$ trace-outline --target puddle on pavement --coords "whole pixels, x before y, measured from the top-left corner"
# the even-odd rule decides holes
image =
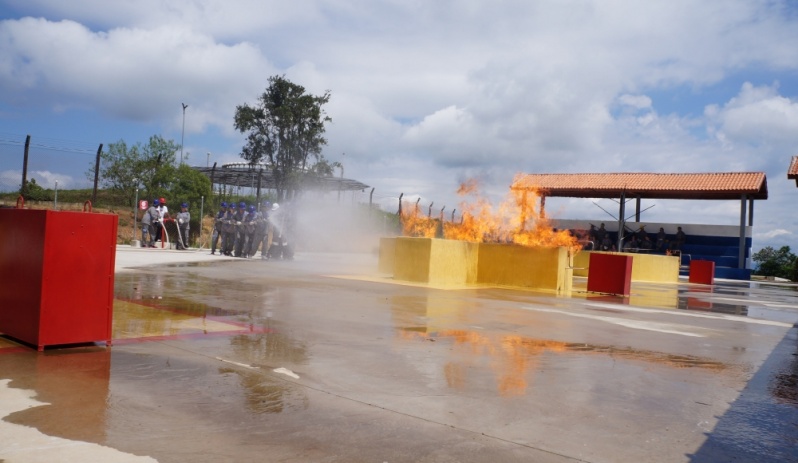
[[[232,368],[219,368],[219,374],[236,377],[243,391],[246,408],[255,413],[281,413],[289,409],[305,409],[308,405],[308,398],[302,391],[292,387],[287,383],[272,379],[261,374]]]
[[[679,369],[698,369],[712,373],[729,372],[735,375],[743,375],[749,367],[741,365],[728,364],[697,356],[668,354],[660,352],[613,346],[563,342],[551,340],[527,338],[515,335],[493,335],[470,330],[442,330],[430,332],[424,327],[399,327],[398,338],[407,341],[424,341],[447,342],[470,356],[484,356],[490,358],[495,365],[504,365],[497,372],[499,393],[504,396],[524,394],[528,385],[527,372],[540,367],[537,360],[543,356],[597,355],[617,360],[654,364]],[[455,367],[456,363],[450,362],[444,367],[447,377],[460,369]],[[552,365],[560,364],[564,360],[549,360]]]

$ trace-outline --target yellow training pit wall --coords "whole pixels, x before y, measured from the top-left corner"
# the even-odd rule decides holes
[[[378,265],[378,271],[383,273],[394,274],[396,242],[396,238],[380,238],[379,258]]]
[[[460,285],[481,284],[497,286],[519,287],[561,293],[570,291],[572,283],[569,255],[567,248],[537,248],[506,244],[479,244],[454,240],[400,237],[380,239],[379,272],[392,273],[395,279],[437,285]]]
[[[518,287],[562,293],[567,293],[571,291],[572,283],[572,276],[568,250],[563,247],[548,248],[519,246],[520,245],[483,243],[479,245],[478,282],[482,284]]]
[[[472,284],[476,282],[477,268],[477,244],[463,241],[425,238],[398,237],[395,242],[394,267],[394,278],[407,281],[428,283],[438,285],[455,285]]]
[[[667,256],[654,254],[636,253],[616,253],[611,254],[628,255],[633,257],[631,280],[635,282],[678,283],[679,274],[680,258],[676,256]],[[588,277],[589,258],[591,253],[600,251],[579,251],[574,258],[574,275]]]

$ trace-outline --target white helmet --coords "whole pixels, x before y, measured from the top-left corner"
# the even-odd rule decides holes
[[[274,211],[276,211],[280,207],[278,203],[273,203],[272,206],[271,210]]]

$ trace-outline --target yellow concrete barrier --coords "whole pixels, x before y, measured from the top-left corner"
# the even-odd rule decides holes
[[[484,243],[479,245],[478,282],[482,284],[503,286],[520,287],[553,292],[557,293],[570,292],[572,284],[572,276],[570,266],[568,249],[562,247],[550,248],[521,246],[519,245]]]
[[[396,238],[382,237],[384,238],[380,238],[379,256],[378,265],[378,271],[382,273],[394,274],[396,242]]]
[[[631,278],[633,282],[653,282],[678,283],[680,260],[678,256],[668,256],[655,254],[637,253],[616,253],[611,254],[629,255],[633,257],[632,270]],[[591,253],[608,253],[600,251],[579,251],[574,258],[574,276],[588,277],[589,258]]]
[[[480,284],[496,286],[520,287],[557,293],[570,292],[572,285],[571,259],[567,248],[540,248],[506,244],[480,244],[454,240],[400,237],[380,239],[379,272],[393,274],[395,279],[443,286],[454,285],[458,286]]]
[[[425,238],[398,237],[395,243],[394,266],[394,278],[407,281],[428,283],[438,285],[457,285],[472,284],[476,282],[477,266],[477,244],[463,241]]]

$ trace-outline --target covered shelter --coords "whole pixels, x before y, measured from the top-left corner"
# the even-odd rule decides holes
[[[788,168],[787,175],[788,179],[795,180],[797,188],[798,186],[798,156],[793,156],[791,160],[790,164]]]
[[[754,201],[768,199],[767,179],[764,172],[721,172],[717,173],[586,173],[564,174],[524,174],[513,184],[516,189],[537,189],[541,199],[541,212],[545,211],[545,197],[609,198],[619,200],[619,249],[623,236],[627,201],[634,199],[636,204],[635,213],[636,221],[640,222],[640,213],[641,199],[718,200],[740,200],[740,222],[738,268],[745,268],[746,225],[753,227]],[[792,168],[798,168],[794,157]]]
[[[230,163],[219,166],[215,163],[212,167],[192,167],[206,176],[210,179],[212,185],[222,185],[256,189],[256,195],[259,201],[262,189],[276,189],[278,185],[271,165],[261,163],[253,164],[243,162],[239,163]],[[343,191],[364,190],[370,186],[356,180],[340,177],[320,175],[309,171],[300,171],[299,176],[299,185],[306,190],[329,191]]]

